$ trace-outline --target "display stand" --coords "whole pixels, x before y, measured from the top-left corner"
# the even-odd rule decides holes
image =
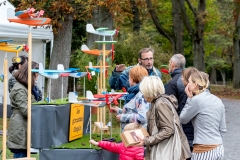
[[[103,59],[103,61],[100,61],[100,83],[99,92],[100,92],[99,94],[103,93],[102,92],[106,93],[106,80],[105,76],[106,77],[105,73],[106,67],[106,48],[105,48],[107,43],[116,43],[116,41],[95,41],[97,43],[102,43]],[[106,120],[105,122],[106,114],[105,116],[106,110],[105,112],[105,107],[102,108],[104,109],[100,109],[100,111],[98,113],[98,117],[99,117],[97,122],[94,122],[94,124],[101,132],[101,136],[102,134],[102,132],[108,130],[108,126],[106,126]],[[111,119],[111,115],[112,116],[110,111],[109,110],[110,115],[110,119]],[[103,39],[105,40],[105,38]]]
[[[20,158],[18,159],[29,160],[36,160],[36,158],[31,158],[30,150],[31,148],[31,101],[32,90],[31,92],[32,85],[31,87],[32,81],[32,70],[31,72],[32,66],[32,34],[31,32],[32,26],[42,26],[50,23],[51,19],[47,18],[39,18],[40,16],[36,15],[38,14],[33,12],[36,10],[26,10],[24,11],[19,11],[15,13],[15,17],[11,17],[7,19],[11,22],[13,22],[27,25],[29,26],[28,43],[29,48],[28,53],[28,110],[27,129],[27,157],[25,158]],[[11,9],[7,11],[10,12],[15,12]],[[41,20],[39,23],[39,19],[41,19]],[[6,144],[5,142],[4,146]],[[11,13],[9,14],[12,15]],[[34,18],[33,16],[34,14]]]

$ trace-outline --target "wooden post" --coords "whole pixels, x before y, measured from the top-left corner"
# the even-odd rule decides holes
[[[6,59],[4,59],[4,87],[3,108],[3,138],[2,142],[3,146],[2,155],[2,160],[6,160],[6,138],[7,122],[7,99],[8,87],[7,89],[8,85],[8,60]]]
[[[32,88],[31,90],[31,85],[32,79],[31,81],[32,76],[31,75],[32,71],[31,73],[32,65],[32,38],[31,27],[29,28],[28,43],[29,47],[28,56],[28,115],[27,132],[27,158],[30,158],[31,139],[31,94],[32,96],[31,92]]]
[[[106,65],[106,45],[107,44],[103,43],[103,74],[102,72],[103,76],[103,92],[106,92],[106,76],[105,75],[106,67],[105,63]],[[105,105],[103,108],[103,122],[102,120],[103,124],[104,128],[106,123],[106,121],[105,123],[106,119],[105,110]]]
[[[102,69],[103,71],[102,66],[102,60],[100,60],[100,94],[102,94],[103,90],[103,80],[104,78],[102,74]],[[102,108],[99,108],[100,112],[99,111],[100,117],[99,122],[102,123]]]
[[[98,74],[97,81],[97,87],[98,85],[97,91],[99,95],[100,93],[100,88],[99,84],[100,86],[99,78],[100,78]],[[97,108],[97,122],[99,122],[99,108]]]
[[[106,44],[104,42],[103,44],[103,92],[106,92],[106,76],[105,78],[106,64],[105,66],[106,62],[106,52],[105,54],[106,50],[105,48]]]

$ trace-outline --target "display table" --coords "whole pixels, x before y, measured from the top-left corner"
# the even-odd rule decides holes
[[[7,118],[10,118],[12,114],[11,105],[7,105]],[[0,118],[3,118],[3,106],[1,102],[0,105]]]
[[[42,149],[39,156],[40,158],[40,160],[117,160],[119,159],[119,155],[114,153],[109,152],[105,150],[85,149],[55,149],[53,150],[49,149]]]
[[[32,105],[32,131],[31,138],[32,148],[42,149],[43,148],[49,148],[61,145],[68,142],[69,134],[69,124],[70,108],[70,104],[66,104],[66,105]],[[89,120],[90,112],[90,107],[86,106],[84,106],[84,134],[89,133],[89,127],[87,130],[87,124]]]

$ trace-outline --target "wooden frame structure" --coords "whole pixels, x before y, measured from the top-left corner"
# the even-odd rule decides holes
[[[31,94],[32,96],[31,89],[31,83],[32,79],[31,75],[32,71],[32,39],[31,26],[39,26],[46,25],[46,22],[41,20],[43,20],[43,18],[37,18],[35,22],[34,19],[36,18],[31,18],[32,19],[31,23],[27,23],[25,22],[29,21],[30,17],[26,16],[29,18],[20,18],[18,14],[18,17],[13,18],[9,18],[7,19],[11,22],[12,21],[18,23],[25,24],[27,24],[29,27],[28,40],[29,51],[28,49],[28,110],[27,129],[27,157],[25,158],[18,158],[16,159],[27,160],[36,160],[36,158],[31,158],[30,147],[31,149]],[[3,147],[2,160],[6,160],[6,129],[7,125],[6,121],[7,117],[7,82],[5,79],[4,84],[4,95],[3,114]],[[7,64],[8,64],[7,60],[4,60],[4,75],[6,80],[7,78],[7,71],[8,73]],[[12,20],[19,19],[19,21],[14,21]],[[50,21],[52,20],[48,19],[48,23],[50,23]],[[45,22],[44,24],[42,23],[40,23],[40,21]],[[29,14],[24,12],[25,16],[26,15]],[[9,159],[7,160],[11,160],[13,159]]]

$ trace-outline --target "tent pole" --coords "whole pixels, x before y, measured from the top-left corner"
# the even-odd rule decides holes
[[[63,75],[62,77],[62,102],[63,100]]]
[[[42,99],[44,102],[44,95],[45,89],[44,91],[45,85],[45,78],[43,75],[42,80]],[[45,69],[46,52],[46,43],[44,43],[43,56],[43,66]]]

